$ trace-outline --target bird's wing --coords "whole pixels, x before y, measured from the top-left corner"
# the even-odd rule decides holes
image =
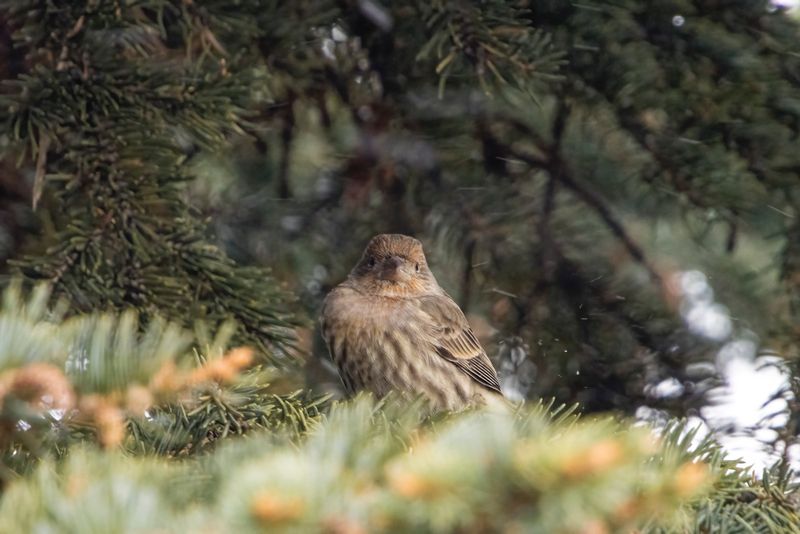
[[[442,357],[454,364],[474,381],[491,390],[501,393],[498,376],[491,362],[472,331],[463,313],[455,302],[447,295],[424,296],[420,300],[420,308],[429,318],[430,332],[434,340],[435,351]]]

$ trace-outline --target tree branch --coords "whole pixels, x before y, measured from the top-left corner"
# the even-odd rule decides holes
[[[558,154],[549,153],[548,162],[543,162],[539,159],[528,155],[507,145],[504,145],[507,154],[535,168],[541,168],[547,171],[551,177],[559,182],[566,188],[573,192],[576,196],[595,211],[614,235],[620,240],[632,258],[644,267],[653,281],[660,286],[664,285],[662,277],[649,262],[642,249],[627,232],[621,222],[619,222],[600,195],[577,181],[571,176],[565,163]]]

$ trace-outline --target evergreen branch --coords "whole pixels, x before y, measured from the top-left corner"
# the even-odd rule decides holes
[[[48,311],[49,288],[40,285],[28,300],[24,300],[18,283],[4,293],[0,321],[0,454],[7,460],[3,468],[9,472],[31,468],[34,459],[56,452],[62,454],[76,441],[96,441],[108,449],[123,445],[133,451],[152,452],[173,456],[210,448],[219,439],[257,429],[280,430],[298,436],[314,426],[322,400],[299,394],[277,395],[268,388],[262,373],[241,373],[253,364],[252,350],[243,348],[224,351],[235,328],[223,328],[213,340],[199,333],[193,341],[205,350],[198,364],[186,352],[193,337],[177,326],[155,318],[144,328],[140,328],[135,314],[79,316],[63,319],[63,307]]]
[[[79,451],[58,468],[45,464],[32,479],[12,485],[0,505],[0,529],[11,510],[19,527],[41,522],[66,531],[79,516],[85,524],[104,524],[104,513],[130,524],[132,516],[120,506],[137,506],[138,500],[126,503],[118,491],[107,494],[104,506],[88,506],[91,498],[116,478],[130,490],[122,495],[176,494],[155,499],[161,505],[140,518],[143,526],[159,523],[161,529],[174,530],[192,521],[191,513],[200,513],[207,528],[244,531],[343,528],[381,532],[416,530],[450,532],[479,529],[496,530],[515,525],[534,531],[577,530],[591,526],[622,530],[652,524],[680,526],[682,520],[673,514],[692,499],[704,497],[715,477],[705,465],[664,453],[644,429],[626,429],[611,420],[577,421],[565,411],[550,413],[542,406],[529,407],[516,414],[467,413],[447,420],[433,421],[422,427],[419,407],[386,402],[379,406],[364,397],[351,404],[335,406],[326,420],[297,446],[266,435],[218,449],[210,458],[173,464]],[[80,513],[74,516],[55,513],[68,498]]]
[[[573,192],[583,201],[597,213],[611,231],[622,243],[632,258],[643,266],[647,271],[650,277],[659,287],[663,285],[662,277],[655,269],[646,257],[643,250],[632,238],[621,223],[614,215],[603,199],[596,193],[572,178],[567,171],[564,162],[558,160],[551,161],[550,174],[568,189]],[[514,156],[525,162],[524,156],[517,151]]]
[[[528,154],[495,140],[503,153],[532,167],[545,170],[555,180],[571,191],[581,200],[594,210],[609,229],[621,242],[632,258],[644,267],[653,282],[659,287],[663,287],[663,279],[646,257],[643,250],[628,233],[621,222],[614,215],[603,199],[596,193],[573,178],[568,170],[568,166],[557,152],[548,149],[546,160]],[[561,124],[560,130],[566,120],[562,118],[556,120],[556,127]],[[560,136],[554,138],[560,139]]]
[[[498,529],[514,523],[540,531],[571,530],[601,523],[607,529],[643,528],[652,532],[680,531],[690,524],[729,518],[748,524],[791,525],[797,518],[786,473],[770,472],[758,485],[708,439],[693,447],[691,434],[671,426],[662,445],[655,445],[645,429],[628,427],[611,419],[579,422],[570,410],[543,405],[520,408],[516,414],[476,412],[424,421],[419,406],[388,399],[377,406],[367,398],[336,406],[318,426],[318,403],[292,395],[281,397],[268,393],[259,381],[224,387],[248,359],[240,351],[210,358],[186,374],[173,365],[179,350],[165,330],[152,325],[141,337],[130,315],[117,322],[107,317],[55,320],[51,338],[72,348],[70,353],[86,354],[87,362],[72,359],[69,383],[57,367],[27,363],[2,385],[2,421],[36,423],[5,447],[16,452],[3,461],[9,477],[0,505],[0,531],[8,525],[50,524],[54,529],[72,530],[76,522],[109,526],[115,520],[129,527],[134,519],[127,511],[138,502],[125,496],[157,493],[164,507],[142,517],[170,530],[181,530],[201,513],[205,522],[223,529],[320,528],[343,522],[374,531],[417,529],[450,531],[475,528]],[[167,465],[153,458],[140,460],[76,448],[62,460],[35,467],[30,460],[54,445],[62,454],[69,441],[91,440],[96,431],[107,446],[122,442],[130,452],[180,457],[211,448],[218,439],[259,429],[282,430],[292,444],[270,435],[219,450],[218,460]],[[34,328],[47,316],[47,293],[42,289],[24,306],[18,292],[6,292],[0,330],[9,332],[8,321],[21,318]],[[64,403],[64,418],[48,424],[62,434],[62,439],[34,441],[32,433],[48,427],[34,417],[42,412],[42,399]],[[756,512],[722,499],[753,494],[770,505]],[[176,402],[154,406],[147,392],[190,392]],[[144,412],[146,417],[130,417],[127,438],[119,402],[126,410]],[[112,479],[130,489],[122,494],[105,490]],[[11,465],[20,470],[35,469],[34,476],[16,480]],[[709,488],[716,501],[731,504],[707,509]],[[188,494],[169,495],[177,487],[187,487]],[[99,493],[109,498],[103,507],[96,506]],[[76,516],[57,512],[67,508],[81,511]],[[78,394],[77,400],[69,400],[70,390]],[[223,343],[228,333],[211,343]]]
[[[166,463],[154,457],[134,458],[77,448],[64,462],[43,464],[32,478],[13,482],[0,503],[0,530],[11,524],[24,529],[36,524],[63,531],[110,524],[176,531],[203,524],[205,529],[249,532],[342,529],[373,532],[424,531],[451,532],[520,528],[535,532],[579,531],[591,528],[605,531],[680,532],[713,528],[723,522],[736,522],[758,532],[791,529],[798,516],[785,475],[770,471],[761,483],[754,480],[707,438],[693,445],[697,435],[683,424],[670,425],[657,441],[645,428],[630,428],[610,419],[579,420],[567,409],[540,404],[520,409],[516,414],[472,412],[425,422],[417,406],[362,398],[350,403],[334,405],[328,417],[298,444],[273,435],[254,435],[252,439],[233,442],[197,459]]]
[[[230,135],[243,132],[247,107],[252,104],[255,84],[264,82],[256,66],[239,67],[240,56],[220,62],[216,27],[233,27],[224,14],[203,18],[195,8],[159,3],[122,7],[74,5],[64,9],[30,3],[5,7],[17,31],[17,39],[31,60],[31,69],[12,82],[3,96],[6,130],[21,161],[29,157],[36,160],[34,203],[48,187],[64,208],[53,214],[55,231],[45,237],[46,252],[17,261],[19,272],[32,280],[50,281],[58,294],[67,296],[77,310],[92,311],[100,306],[121,310],[136,306],[144,323],[157,313],[190,327],[196,317],[186,314],[190,310],[218,325],[231,317],[241,325],[239,341],[257,348],[264,362],[290,368],[295,362],[293,328],[298,322],[287,309],[289,299],[264,270],[240,267],[208,242],[205,229],[186,202],[180,187],[189,177],[185,163],[198,149],[219,150],[226,146]],[[97,44],[109,31],[120,38],[110,46]],[[62,50],[57,59],[39,52],[50,45]],[[187,52],[187,58],[164,52],[177,45]],[[139,53],[157,50],[152,40],[159,39],[161,50],[155,58]],[[257,27],[234,25],[256,39]],[[130,27],[143,28],[147,35],[129,34]],[[205,52],[196,59],[191,58],[196,45]],[[153,29],[155,19],[163,22],[158,32]]]
[[[546,32],[533,28],[526,21],[532,17],[529,8],[511,5],[500,1],[478,7],[466,2],[436,0],[432,2],[417,3],[416,7],[425,22],[427,40],[416,55],[415,60],[420,61],[435,54],[437,62],[434,71],[439,77],[439,93],[440,98],[449,79],[463,76],[464,64],[468,65],[482,90],[487,94],[492,94],[491,85],[507,85],[512,83],[526,91],[533,91],[532,82],[538,79],[550,81],[558,79],[558,72],[564,54],[553,49],[550,37]]]

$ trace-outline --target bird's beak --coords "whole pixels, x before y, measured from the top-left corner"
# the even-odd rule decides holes
[[[395,256],[391,256],[383,261],[381,270],[379,275],[381,279],[396,282],[403,280],[402,266],[404,262],[402,258]]]

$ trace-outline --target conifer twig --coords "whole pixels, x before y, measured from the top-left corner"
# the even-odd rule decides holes
[[[547,171],[551,177],[560,182],[563,186],[571,191],[581,200],[595,211],[611,231],[621,242],[632,258],[646,269],[651,279],[660,287],[663,283],[662,277],[646,258],[643,250],[629,234],[622,224],[614,215],[603,199],[595,192],[577,181],[571,176],[564,161],[557,155],[551,153],[546,162],[515,149],[508,145],[499,144],[505,148],[506,154],[535,168],[540,168]]]

